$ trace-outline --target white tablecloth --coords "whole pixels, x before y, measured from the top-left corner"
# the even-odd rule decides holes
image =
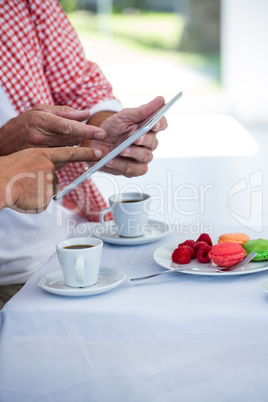
[[[197,128],[186,132],[189,125],[185,123],[185,131],[178,123],[171,134],[163,133],[161,139],[169,138],[169,146],[165,149],[172,149],[172,158],[160,158],[152,162],[148,174],[140,178],[118,180],[115,187],[115,179],[107,181],[107,176],[98,177],[109,195],[117,191],[130,191],[128,183],[161,198],[159,207],[159,198],[154,200],[154,206],[160,213],[152,218],[180,223],[180,235],[170,234],[157,242],[145,245],[126,247],[104,244],[102,266],[117,268],[126,272],[127,278],[118,288],[99,295],[81,298],[56,296],[45,292],[36,284],[40,275],[60,268],[56,255],[37,272],[17,295],[9,301],[0,313],[0,402],[70,401],[179,402],[233,402],[268,401],[268,296],[258,288],[258,282],[268,276],[268,272],[232,277],[206,277],[174,273],[139,282],[131,282],[129,278],[159,272],[163,269],[153,261],[153,252],[159,247],[176,239],[194,238],[193,230],[202,231],[208,223],[215,236],[228,231],[244,231],[254,238],[261,237],[268,238],[268,231],[263,228],[268,226],[266,202],[268,192],[267,177],[266,136],[255,149],[251,137],[227,118],[224,132],[228,133],[231,153],[228,157],[220,144],[213,140],[225,120],[206,120],[199,119]],[[191,142],[198,151],[204,141],[224,152],[199,155],[189,156]],[[241,150],[240,143],[248,138],[250,150],[246,149],[243,155],[235,152]],[[225,139],[223,132],[219,138]]]
[[[174,235],[169,235],[157,242],[145,245],[124,247],[105,244],[101,265],[120,269],[126,272],[127,278],[121,286],[107,293],[89,297],[65,297],[49,294],[37,286],[37,279],[43,273],[60,268],[56,255],[47,263],[4,308],[1,313],[0,368],[0,402],[31,401],[209,401],[267,401],[268,345],[268,298],[257,286],[259,281],[268,276],[268,272],[240,276],[211,278],[178,273],[172,273],[141,282],[131,282],[129,278],[157,272],[163,269],[153,261],[153,252],[162,245],[174,240]]]

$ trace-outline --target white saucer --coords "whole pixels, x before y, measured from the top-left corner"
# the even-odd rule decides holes
[[[93,235],[107,243],[130,246],[128,245],[139,245],[154,242],[160,239],[168,233],[169,229],[168,225],[163,222],[155,220],[149,220],[148,223],[144,229],[144,233],[142,236],[133,238],[126,238],[120,237],[114,225],[112,225],[108,228],[106,228],[101,224],[96,224],[93,229],[92,233]]]
[[[93,286],[81,288],[72,288],[66,285],[63,277],[62,270],[58,270],[50,272],[41,276],[38,280],[38,285],[47,292],[59,295],[66,296],[85,296],[94,295],[109,291],[118,286],[123,282],[127,275],[123,272],[113,268],[109,268],[101,267],[99,273],[98,282]]]

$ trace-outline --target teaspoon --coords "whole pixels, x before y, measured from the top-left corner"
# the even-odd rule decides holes
[[[189,269],[193,271],[199,271],[206,272],[201,268],[205,267],[209,268],[213,268],[213,271],[212,270],[206,271],[209,272],[214,272],[214,271],[219,272],[229,272],[237,269],[241,267],[251,261],[257,254],[258,253],[252,252],[249,255],[240,262],[236,264],[231,267],[226,268],[224,267],[218,267],[220,266],[214,267],[205,265],[202,267],[195,267],[175,268],[169,269],[165,271],[147,276],[142,277],[132,278],[129,280],[134,281],[135,281],[147,279],[161,275],[162,275],[173,272],[180,272],[189,270]]]

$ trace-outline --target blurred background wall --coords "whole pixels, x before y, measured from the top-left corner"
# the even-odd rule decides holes
[[[222,44],[221,58],[222,62],[222,85],[228,95],[228,101],[234,114],[250,127],[258,126],[264,129],[268,127],[268,104],[267,100],[268,84],[267,72],[268,68],[268,26],[267,22],[268,10],[268,0],[222,0],[221,16],[222,24],[221,40]]]
[[[225,107],[223,98],[218,96],[221,90],[220,39],[220,0],[168,0],[164,1],[156,0],[60,0],[61,4],[67,12],[72,23],[78,32],[88,58],[97,62],[113,84],[115,95],[121,99],[124,105],[128,105],[131,100],[133,104],[161,94],[167,98],[172,97],[176,91],[183,90],[185,94],[184,102],[181,108],[181,113],[217,112]],[[120,75],[116,74],[120,69]],[[207,100],[210,104],[207,108]]]
[[[124,63],[116,46],[126,47],[133,56],[131,60],[135,67],[145,54],[158,56],[159,63],[155,62],[155,68],[164,71],[166,60],[170,66],[177,67],[177,71],[168,68],[167,73],[178,79],[178,84],[186,94],[185,113],[191,108],[193,113],[216,112],[231,113],[247,125],[266,125],[268,120],[266,103],[267,83],[266,72],[268,68],[268,49],[266,16],[268,15],[268,0],[263,0],[188,0],[60,0],[61,5],[67,11],[72,22],[82,39],[89,57],[94,56],[102,67],[107,66],[103,53],[111,54],[103,47],[106,34],[106,47],[115,46],[114,56],[109,62],[115,65],[117,56],[123,68]],[[97,33],[99,40],[99,54],[92,50],[90,42],[96,39]],[[149,77],[145,66],[144,73],[148,79],[148,88],[156,75]],[[137,82],[142,81],[141,73],[138,69],[136,77]],[[111,79],[117,78],[111,70]],[[164,95],[170,95],[170,91],[164,91]],[[162,90],[160,79],[158,90]],[[106,74],[110,74],[108,65]],[[139,101],[135,95],[133,101]],[[144,64],[149,60],[144,57]],[[137,58],[133,58],[135,50]],[[126,68],[130,65],[126,61]],[[108,42],[107,35],[111,36]]]

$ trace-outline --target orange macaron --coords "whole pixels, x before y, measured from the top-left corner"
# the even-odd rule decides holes
[[[219,236],[218,243],[230,242],[234,242],[239,244],[242,246],[248,241],[250,240],[249,236],[247,234],[243,233],[238,233],[238,232],[236,233],[229,233],[223,234]]]
[[[241,245],[237,243],[232,241],[233,242],[225,242],[217,244],[213,246],[208,254],[210,258],[216,265],[224,267],[230,267],[243,260],[246,256],[246,252],[242,247]]]

